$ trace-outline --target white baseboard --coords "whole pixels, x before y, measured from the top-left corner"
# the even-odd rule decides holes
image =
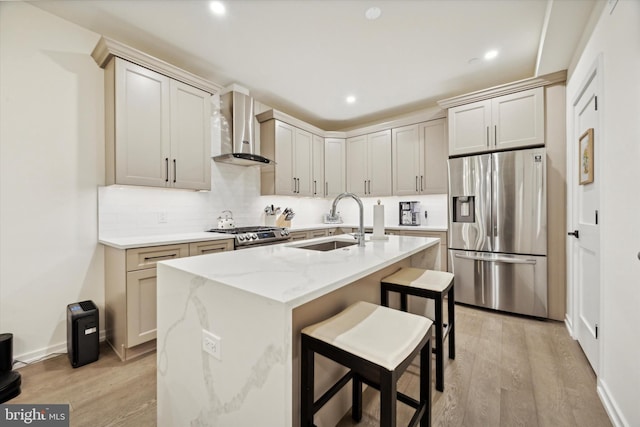
[[[574,334],[572,323],[572,320],[568,317],[570,316],[565,316],[565,320],[564,322],[567,330],[572,339],[574,339],[575,341],[576,338]]]
[[[618,406],[612,398],[607,386],[600,378],[598,378],[597,385],[597,392],[604,407],[612,423],[616,427],[630,427],[630,425],[625,418]]]
[[[14,356],[15,369],[19,369],[35,362],[42,361],[55,356],[61,353],[66,354],[67,352],[67,342],[65,341],[60,343],[36,350],[20,354]],[[106,334],[105,330],[101,330],[99,336],[99,341],[102,342],[106,340]]]

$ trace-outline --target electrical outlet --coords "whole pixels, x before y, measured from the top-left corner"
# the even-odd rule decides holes
[[[158,223],[167,223],[168,221],[168,213],[165,211],[160,211],[157,216],[158,219]]]
[[[221,338],[208,331],[204,329],[202,331],[202,346],[203,350],[219,360],[221,360]]]

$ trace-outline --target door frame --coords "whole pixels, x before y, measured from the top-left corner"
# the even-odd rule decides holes
[[[575,116],[577,106],[592,80],[597,94],[598,113],[597,117],[598,129],[598,138],[594,145],[594,170],[598,171],[599,187],[601,201],[605,178],[602,173],[604,163],[602,157],[604,150],[600,147],[605,139],[604,132],[603,57],[602,52],[596,59],[582,81],[577,92],[567,110],[567,144],[566,148],[567,184],[567,231],[576,230],[578,226],[575,207],[577,202],[577,195],[574,191],[578,184],[578,165],[574,150],[579,131],[576,124]],[[575,265],[574,259],[577,241],[574,237],[567,236],[568,242],[566,246],[567,256],[567,313],[565,319],[565,324],[572,338],[577,341],[577,333],[576,329],[579,315],[579,303],[580,289],[576,282]],[[603,339],[606,335],[606,326],[603,320],[604,305],[602,288],[604,276],[602,266],[602,252],[600,249],[599,254],[600,267],[599,272],[599,310],[600,314],[598,326],[599,335],[598,344],[598,371],[602,373],[603,359]],[[602,242],[602,219],[605,214],[602,202],[599,206],[599,225],[598,229],[599,241]]]

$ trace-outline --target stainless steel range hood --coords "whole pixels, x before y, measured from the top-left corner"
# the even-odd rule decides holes
[[[255,153],[254,126],[254,104],[253,99],[249,96],[240,92],[232,91],[220,96],[221,153],[221,155],[213,157],[214,161],[229,163],[244,166],[267,166],[275,163],[271,160],[266,158]]]

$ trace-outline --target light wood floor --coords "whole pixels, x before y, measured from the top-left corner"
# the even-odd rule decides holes
[[[611,424],[596,393],[596,378],[578,344],[570,338],[563,324],[559,322],[535,320],[476,309],[457,305],[456,360],[446,360],[444,393],[433,391],[433,426],[491,427],[496,426],[603,427]],[[22,394],[8,403],[70,403],[71,426],[154,426],[156,422],[156,365],[155,352],[123,364],[108,347],[102,346],[100,361],[72,370],[66,356],[60,356],[22,368]],[[378,422],[378,393],[370,389],[365,392],[365,413],[359,426],[376,426]],[[399,389],[417,397],[417,368],[411,367],[400,380]],[[398,404],[398,426],[405,426],[411,415],[408,407]],[[348,415],[340,422],[339,427],[355,426]]]

